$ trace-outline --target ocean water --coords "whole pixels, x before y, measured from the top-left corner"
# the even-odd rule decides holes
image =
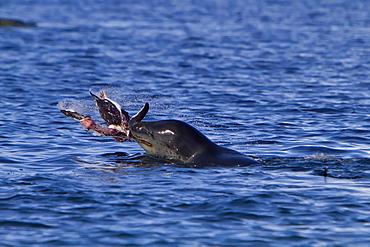
[[[271,0],[137,1],[76,1],[17,0],[0,2],[0,18],[8,18],[37,23],[37,27],[0,27],[0,145],[0,246],[7,246],[249,246],[369,246],[370,237],[370,2],[365,0],[342,1],[338,0],[316,1]],[[98,119],[98,114],[88,91],[105,90],[132,115],[147,101],[152,105],[146,120],[176,119],[189,122],[218,144],[258,158],[263,165],[253,167],[192,169],[176,164],[160,162],[150,157],[134,142],[119,143],[84,131],[78,123],[58,112],[58,103],[67,104]]]

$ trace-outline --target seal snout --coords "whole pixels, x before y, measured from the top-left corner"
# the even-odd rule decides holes
[[[145,149],[146,149],[146,147],[152,148],[153,146],[154,145],[150,142],[154,139],[152,134],[147,128],[145,125],[145,123],[138,122],[138,123],[133,124],[130,128],[132,134],[137,142]]]
[[[148,131],[144,126],[139,123],[136,124],[135,124],[131,127],[131,131],[135,132],[136,133],[147,133]]]
[[[131,132],[134,136],[141,137],[146,137],[151,136],[151,133],[145,125],[145,123],[139,122],[137,123],[136,123],[131,126],[130,127]]]

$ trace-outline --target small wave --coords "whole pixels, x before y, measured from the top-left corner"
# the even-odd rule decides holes
[[[45,229],[55,228],[54,226],[48,225],[42,223],[36,222],[27,222],[21,221],[3,220],[5,221],[0,221],[0,227],[3,228],[16,228],[18,229],[19,227],[32,228],[47,228]]]
[[[284,150],[284,151],[296,153],[307,154],[313,153],[316,154],[343,154],[347,153],[347,151],[339,149],[331,148],[322,146],[318,146],[302,145],[300,146],[295,146]]]
[[[313,156],[308,156],[304,157],[305,160],[322,161],[322,162],[329,161],[338,161],[343,162],[343,159],[338,158],[324,154],[325,153],[320,153],[319,154],[311,155]]]
[[[14,164],[19,163],[19,162],[10,158],[2,157],[0,157],[0,163],[10,164]]]

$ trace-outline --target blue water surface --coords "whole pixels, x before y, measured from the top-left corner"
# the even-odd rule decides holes
[[[130,1],[100,0],[78,1],[15,0],[0,2],[0,17],[38,23],[36,27],[0,27],[0,116],[0,246],[54,246],[59,245],[84,246],[369,246],[370,235],[370,2],[365,0],[340,1],[292,0],[184,0]],[[160,162],[150,157],[134,142],[119,143],[84,131],[78,123],[60,113],[57,104],[67,104],[98,119],[98,113],[88,92],[104,90],[133,115],[146,101],[152,105],[146,120],[177,119],[191,123],[219,145],[234,149],[258,159],[264,164],[252,167],[191,169],[177,164]]]

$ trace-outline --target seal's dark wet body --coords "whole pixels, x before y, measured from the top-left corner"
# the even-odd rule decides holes
[[[134,137],[145,151],[149,154],[158,157],[181,161],[187,166],[196,167],[221,167],[246,166],[260,163],[236,151],[219,146],[213,142],[198,130],[192,126],[184,122],[175,120],[163,120],[165,121],[149,122],[139,122],[130,126],[131,132]]]

